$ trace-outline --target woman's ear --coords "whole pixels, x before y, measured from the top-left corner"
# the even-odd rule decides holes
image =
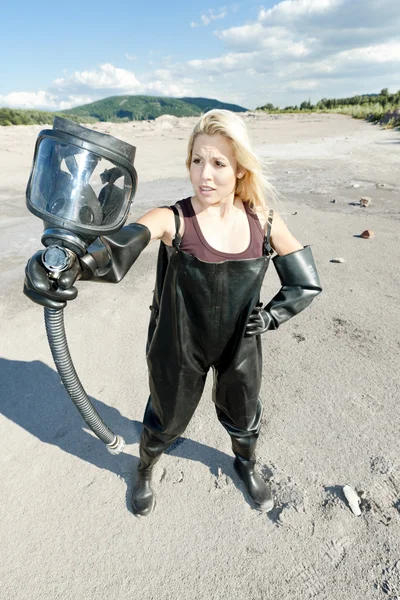
[[[243,177],[244,173],[243,171],[239,170],[237,173],[237,178],[240,179]]]

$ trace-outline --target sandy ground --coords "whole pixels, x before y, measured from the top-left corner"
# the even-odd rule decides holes
[[[210,600],[353,599],[400,599],[400,464],[399,451],[400,249],[400,133],[338,115],[258,116],[245,116],[257,150],[270,162],[270,173],[283,198],[281,209],[292,232],[304,244],[311,244],[324,290],[309,309],[278,330],[263,336],[264,366],[262,393],[265,409],[258,455],[259,470],[272,482],[277,507],[267,515],[252,509],[234,472],[229,438],[217,421],[210,393],[210,377],[200,406],[181,441],[159,462],[155,470],[156,509],[149,519],[136,519],[130,512],[128,500],[137,459],[141,420],[148,393],[145,354],[148,309],[154,284],[157,243],[148,247],[123,282],[116,286],[80,282],[78,299],[66,309],[66,324],[72,354],[88,394],[105,420],[128,441],[125,453],[113,457],[87,430],[59,381],[46,340],[41,309],[21,295],[25,261],[40,247],[41,222],[27,211],[23,200],[39,126],[0,128],[0,252],[1,268],[0,311],[1,483],[0,599],[37,600],[114,598],[153,600],[198,599]],[[137,145],[139,188],[130,221],[153,206],[175,202],[191,193],[184,166],[186,142],[195,119],[162,118],[152,123],[97,126]],[[355,517],[346,504],[341,487],[347,483],[363,494],[362,517]],[[280,286],[272,265],[264,283],[263,298],[266,302]],[[360,208],[358,199],[366,194],[373,199],[370,208]],[[358,235],[367,228],[375,231],[375,239],[365,240]],[[344,257],[343,264],[330,262],[334,257]]]

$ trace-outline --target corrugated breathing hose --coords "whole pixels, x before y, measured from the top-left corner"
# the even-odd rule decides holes
[[[97,437],[107,445],[107,449],[113,454],[119,454],[123,449],[125,445],[124,439],[120,436],[114,434],[104,422],[99,415],[86,393],[75,370],[69,351],[65,330],[63,309],[53,309],[45,307],[44,312],[46,331],[49,344],[54,361],[62,382],[73,402],[90,429],[94,432]]]

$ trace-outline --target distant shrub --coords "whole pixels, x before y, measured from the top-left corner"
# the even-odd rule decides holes
[[[299,108],[296,106],[287,106],[283,109],[275,108],[270,102],[256,109],[276,113],[291,113],[306,112],[336,113],[348,115],[358,119],[366,119],[372,122],[378,122],[386,128],[396,127],[400,127],[400,90],[391,95],[385,87],[379,94],[359,95],[353,97],[340,99],[332,98],[324,98],[319,101],[313,106],[309,100],[301,103]]]

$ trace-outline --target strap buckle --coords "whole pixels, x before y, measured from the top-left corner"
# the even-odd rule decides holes
[[[271,257],[274,252],[274,250],[271,245],[269,241],[265,238],[264,243],[264,254]]]
[[[273,214],[273,209],[270,209],[269,211],[267,229],[267,233],[264,239],[264,251],[265,255],[270,256],[274,253],[274,249],[272,247],[270,243],[270,238],[272,226]]]

